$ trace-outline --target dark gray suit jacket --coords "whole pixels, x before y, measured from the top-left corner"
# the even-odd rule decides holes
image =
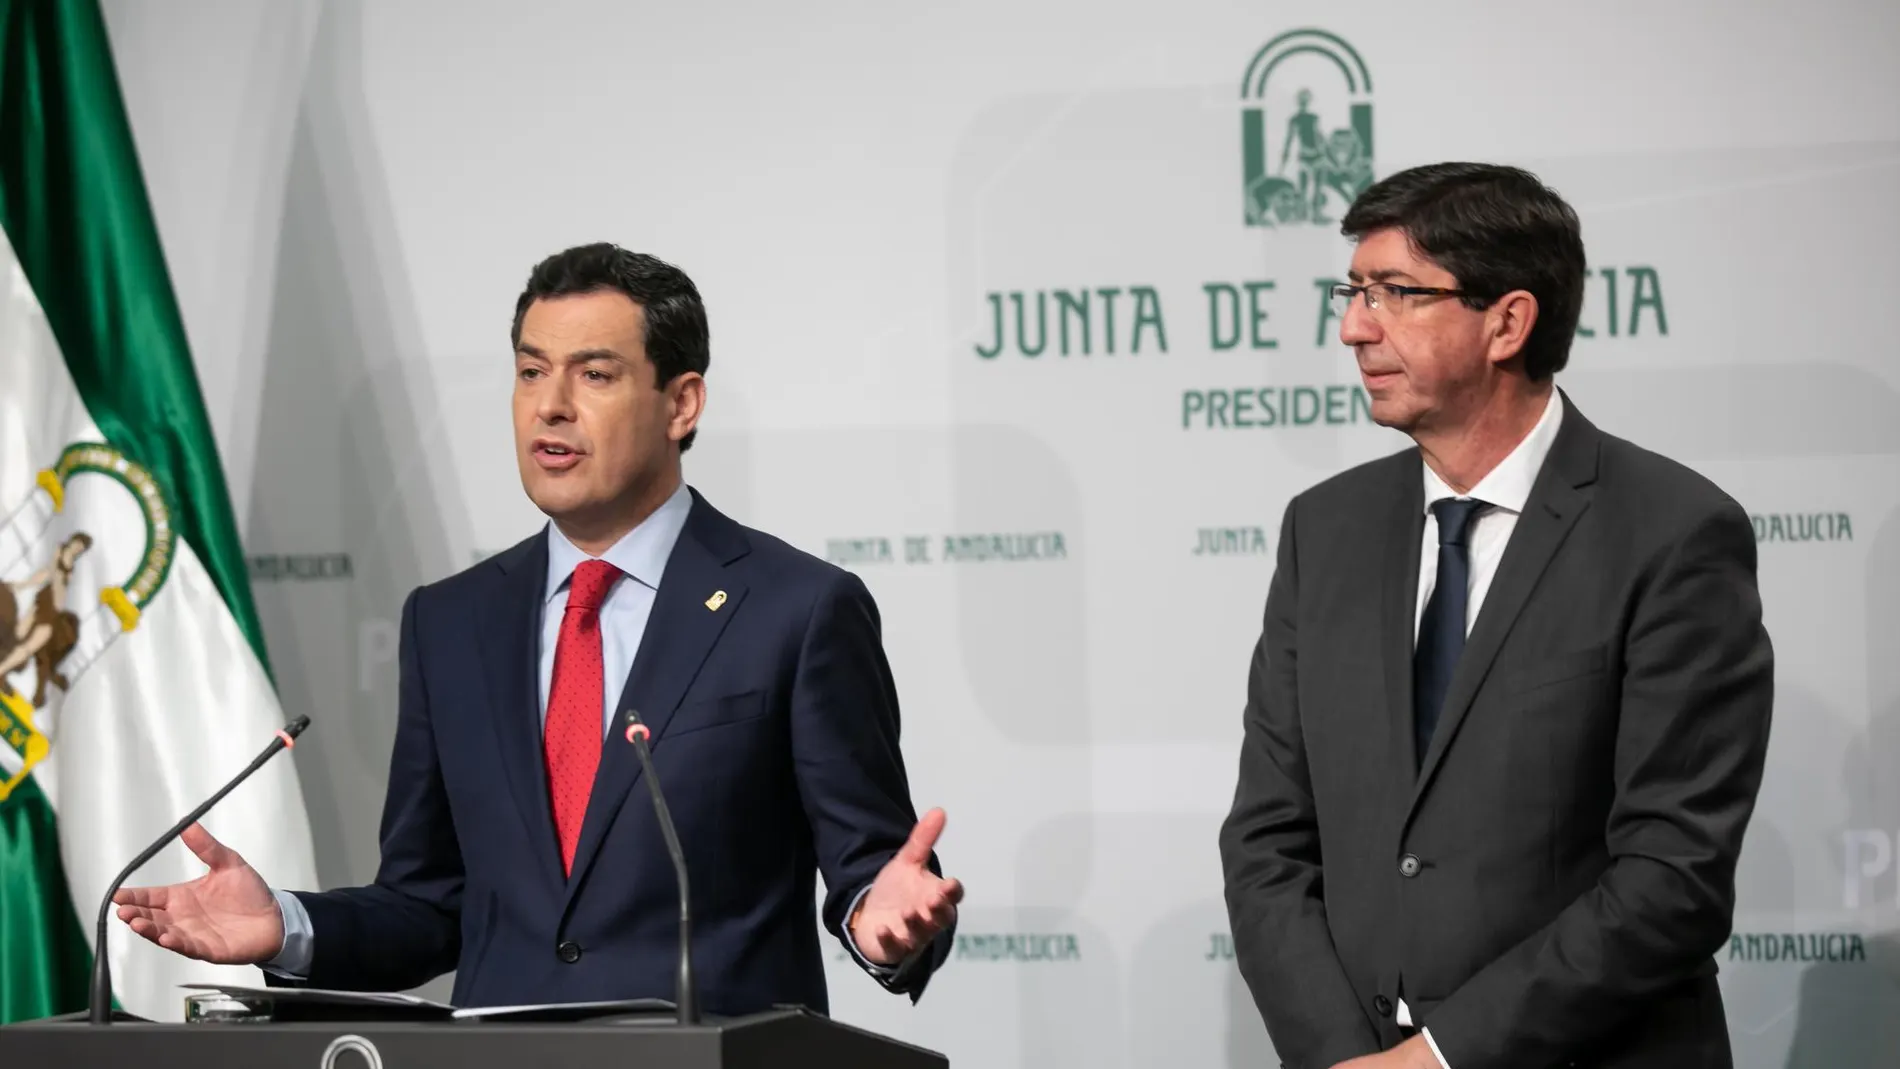
[[[1713,956],[1731,931],[1736,861],[1762,776],[1772,704],[1772,649],[1762,623],[1752,525],[1734,500],[1687,468],[1595,429],[1567,400],[1563,420],[1475,621],[1421,769],[1415,772],[1411,668],[1423,515],[1421,455],[1414,449],[1352,469],[1301,494],[1286,508],[1262,635],[1252,661],[1237,793],[1219,837],[1236,958],[1285,1066],[1318,1069],[1399,1043],[1394,1004],[1401,995],[1454,1069],[1527,1069],[1571,1065],[1630,1069],[1725,1069],[1732,1064]]]

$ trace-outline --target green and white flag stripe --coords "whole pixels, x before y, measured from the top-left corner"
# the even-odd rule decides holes
[[[131,855],[248,762],[284,719],[273,690],[227,491],[142,181],[101,14],[93,0],[0,0],[0,1022],[81,1009],[91,960],[91,921],[106,884]],[[204,823],[278,886],[315,886],[309,831],[293,761],[281,756],[226,799]],[[259,982],[257,971],[191,963],[141,941],[114,920],[108,942],[119,1003],[138,1015],[174,1021],[182,1014],[181,982]],[[176,844],[133,877],[138,885],[194,878],[203,866]]]

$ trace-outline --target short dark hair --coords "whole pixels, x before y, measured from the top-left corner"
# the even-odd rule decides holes
[[[1460,288],[1476,294],[1465,303],[1480,310],[1512,290],[1526,290],[1538,300],[1538,319],[1522,350],[1525,372],[1535,382],[1549,377],[1566,366],[1580,314],[1587,268],[1579,220],[1571,206],[1530,172],[1514,167],[1482,163],[1448,162],[1416,167],[1390,175],[1362,192],[1342,219],[1341,232],[1356,241],[1374,232],[1395,227],[1405,233],[1413,248],[1454,275]]]
[[[632,252],[610,243],[597,243],[572,247],[548,257],[534,267],[516,304],[510,341],[518,350],[525,313],[536,300],[607,291],[619,292],[644,309],[643,347],[656,372],[656,387],[663,387],[685,372],[706,373],[710,360],[709,329],[704,306],[696,286],[682,269],[650,255]],[[680,441],[681,452],[690,448],[697,434],[696,428]]]

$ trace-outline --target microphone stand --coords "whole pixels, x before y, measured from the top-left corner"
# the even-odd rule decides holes
[[[640,719],[636,710],[629,708],[625,714],[626,736],[635,749],[642,764],[656,814],[674,870],[678,887],[680,911],[679,931],[680,947],[676,985],[677,1022],[683,1025],[697,1024],[699,1020],[695,994],[691,959],[689,890],[688,875],[682,848],[652,761],[648,741],[650,730]]]
[[[311,724],[308,716],[300,716],[274,734],[271,742],[249,765],[217,792],[193,810],[132,860],[108,887],[98,910],[88,1022],[95,1025],[110,1024],[112,993],[109,957],[107,950],[108,923],[114,896],[129,877],[277,753],[294,745],[294,740]]]

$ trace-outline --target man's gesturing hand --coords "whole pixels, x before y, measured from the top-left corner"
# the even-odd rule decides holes
[[[160,946],[187,957],[219,964],[256,965],[270,960],[282,950],[284,931],[282,916],[268,885],[241,856],[215,839],[200,824],[192,824],[180,838],[211,871],[187,883],[147,888],[123,888],[114,895],[118,915],[135,933]]]
[[[849,923],[851,936],[860,953],[870,962],[892,967],[954,923],[964,889],[958,880],[941,878],[928,868],[929,859],[947,820],[942,809],[932,809],[918,822],[903,847],[880,872]]]

